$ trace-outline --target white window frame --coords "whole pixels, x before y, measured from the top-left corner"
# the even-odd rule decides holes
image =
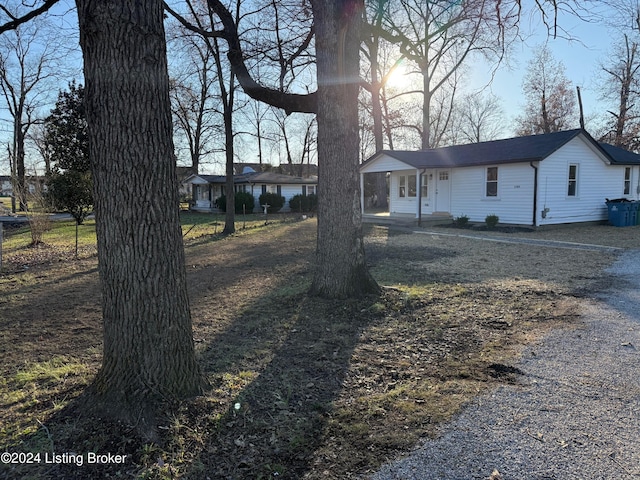
[[[484,199],[499,199],[499,170],[497,166],[492,166],[490,167],[485,167]],[[495,184],[495,194],[489,194],[489,188],[490,184]],[[490,170],[495,170],[495,179],[491,179],[489,174]]]
[[[624,170],[624,178],[623,191],[623,195],[629,195],[631,194],[632,172],[632,168],[630,167],[625,167]]]
[[[567,198],[578,198],[579,194],[579,164],[571,163],[573,164],[569,164],[567,172]],[[574,169],[574,175],[572,178],[571,173],[572,169]],[[571,188],[573,183],[573,189]]]
[[[410,174],[408,175],[407,176],[407,197],[409,198],[413,198],[417,197],[417,174]]]

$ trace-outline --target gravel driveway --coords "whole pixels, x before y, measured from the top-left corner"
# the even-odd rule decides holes
[[[426,442],[404,459],[387,464],[372,478],[376,480],[399,479],[452,479],[456,480],[477,479],[528,480],[556,479],[561,480],[640,479],[640,305],[640,250],[627,250],[608,271],[615,279],[610,288],[582,301],[583,322],[573,330],[554,331],[538,343],[527,346],[517,367],[522,371],[518,384],[503,386],[487,395],[476,398],[452,423],[445,425],[438,439]]]

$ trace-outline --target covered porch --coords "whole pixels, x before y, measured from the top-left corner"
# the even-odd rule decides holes
[[[441,168],[414,168],[402,162],[386,157],[365,165],[360,169],[361,192],[361,205],[363,217],[363,221],[391,221],[395,219],[400,222],[411,220],[416,224],[426,222],[437,222],[448,221],[451,217],[451,187],[452,171],[451,167]],[[379,175],[384,172],[387,176],[387,208],[383,211],[372,206],[371,182],[367,176]]]

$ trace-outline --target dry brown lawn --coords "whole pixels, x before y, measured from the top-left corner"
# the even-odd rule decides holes
[[[133,426],[104,423],[77,414],[73,402],[101,365],[101,329],[96,258],[89,250],[80,261],[73,261],[67,251],[59,247],[34,251],[22,248],[8,254],[5,271],[0,276],[0,426],[0,451],[110,452],[128,455],[125,466],[79,467],[72,465],[5,466],[0,478],[96,478],[108,475],[120,478],[235,478],[350,479],[375,471],[381,463],[409,451],[420,438],[431,435],[472,397],[505,382],[518,382],[518,370],[513,366],[523,345],[540,337],[551,328],[571,328],[577,324],[580,298],[608,285],[609,280],[602,270],[616,258],[610,253],[492,242],[449,236],[397,232],[366,226],[366,244],[371,271],[384,288],[381,296],[338,302],[306,296],[314,260],[315,220],[267,226],[224,239],[205,233],[187,236],[186,245],[194,334],[201,363],[213,387],[206,396],[178,405],[168,404],[166,422],[156,443],[136,437]],[[614,228],[600,224],[523,233],[491,233],[509,238],[524,237],[636,248],[640,227]],[[436,233],[458,233],[450,229],[436,229]]]

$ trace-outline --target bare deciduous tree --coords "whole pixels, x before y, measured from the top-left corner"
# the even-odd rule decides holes
[[[516,119],[517,128],[516,133],[520,135],[530,135],[555,132],[567,129],[576,124],[575,110],[576,106],[575,93],[570,81],[566,78],[564,65],[554,57],[548,45],[542,45],[529,63],[523,85],[526,102],[524,113]]]
[[[254,98],[289,112],[297,111],[317,114],[319,179],[318,184],[318,224],[317,262],[312,281],[311,292],[320,296],[335,297],[355,296],[378,291],[378,287],[368,271],[365,260],[359,209],[360,198],[358,173],[359,154],[358,114],[360,19],[364,2],[351,0],[332,1],[316,0],[311,2],[314,22],[318,90],[314,93],[296,94],[262,86],[253,79],[244,61],[243,49],[233,17],[219,0],[209,0],[210,9],[221,19],[224,32],[200,32],[206,36],[224,36],[229,46],[228,58],[245,92]]]
[[[441,143],[449,124],[457,75],[462,66],[472,54],[481,54],[494,56],[499,59],[503,54],[511,36],[511,27],[515,21],[514,5],[509,2],[501,7],[485,0],[474,0],[466,2],[424,2],[420,0],[398,0],[393,2],[388,2],[384,28],[389,32],[386,38],[399,44],[401,54],[413,63],[422,79],[423,105],[420,131],[422,149],[428,149]],[[448,102],[437,92],[448,88]],[[438,112],[434,122],[434,110]]]
[[[25,170],[25,141],[31,127],[41,120],[38,116],[38,109],[44,105],[51,87],[47,82],[57,72],[55,46],[44,42],[42,36],[38,35],[38,30],[44,26],[34,24],[22,25],[0,37],[0,92],[11,117],[13,134],[11,152],[12,177],[14,181],[15,192],[19,200],[21,210],[27,210],[27,196]]]
[[[493,140],[498,138],[504,127],[504,117],[502,108],[499,99],[495,95],[491,94],[485,96],[479,93],[465,95],[461,101],[458,108],[459,122],[459,128],[463,141],[474,143]]]
[[[183,31],[178,31],[174,37],[172,44],[180,54],[179,64],[175,65],[173,77],[171,83],[171,98],[176,130],[187,143],[192,172],[198,175],[201,160],[214,150],[212,143],[213,139],[219,134],[218,125],[215,121],[215,112],[217,91],[215,87],[216,78],[214,68],[213,56],[210,50],[203,42],[202,38],[187,34]]]
[[[609,116],[606,122],[605,131],[602,136],[602,140],[626,149],[637,150],[640,146],[640,104],[640,58],[639,45],[636,41],[630,40],[629,36],[625,34],[609,56],[609,64],[601,67],[605,75],[603,86],[603,98],[612,102],[616,107],[608,111]]]

